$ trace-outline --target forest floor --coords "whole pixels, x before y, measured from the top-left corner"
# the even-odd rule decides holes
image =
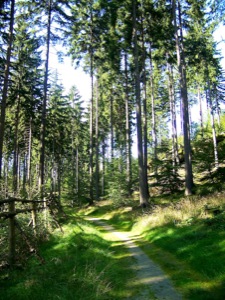
[[[155,299],[164,300],[181,300],[182,296],[175,290],[172,283],[168,277],[157,264],[152,261],[141,249],[134,241],[139,237],[131,236],[126,232],[122,232],[116,231],[114,227],[105,223],[99,218],[89,217],[85,219],[97,224],[101,228],[109,232],[117,238],[129,251],[131,256],[135,259],[134,263],[131,267],[136,274],[136,279],[134,279],[133,284],[140,287],[140,294],[129,300],[157,300]]]

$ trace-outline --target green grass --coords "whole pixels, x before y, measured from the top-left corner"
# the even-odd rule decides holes
[[[140,288],[132,285],[134,274],[129,267],[132,263],[132,259],[119,241],[113,239],[110,233],[106,233],[100,227],[83,220],[84,215],[96,216],[104,219],[118,230],[129,232],[141,247],[153,260],[157,262],[173,281],[175,286],[187,300],[225,300],[225,294],[225,198],[225,194],[219,193],[211,196],[203,197],[198,196],[182,199],[177,194],[174,199],[170,196],[157,197],[152,200],[152,206],[146,210],[138,209],[136,200],[131,207],[131,202],[127,201],[128,207],[123,203],[122,207],[114,206],[111,201],[100,202],[95,206],[83,209],[76,215],[69,212],[69,217],[63,224],[64,235],[56,229],[48,241],[42,244],[40,251],[45,260],[45,264],[40,264],[36,258],[29,259],[27,266],[23,269],[11,271],[6,269],[0,273],[0,299],[36,300],[43,299],[49,299],[104,300],[129,299],[135,296]],[[221,213],[215,215],[209,210],[205,210],[206,207],[219,208]]]
[[[42,245],[40,251],[45,260],[45,264],[40,264],[35,258],[29,259],[27,267],[23,270],[6,270],[0,273],[0,299],[33,300],[38,300],[42,299],[49,300],[53,299],[72,300],[70,299],[82,300],[125,299],[131,297],[137,292],[137,288],[131,288],[130,283],[134,275],[129,268],[132,258],[129,257],[126,249],[114,241],[104,238],[104,234],[88,223],[82,220],[76,221],[76,217],[70,215],[70,221],[63,226],[64,234],[56,230],[49,240]]]
[[[103,210],[102,217],[112,224],[118,229],[130,232],[136,239],[141,248],[154,260],[159,263],[166,273],[169,274],[175,285],[187,300],[225,300],[225,212],[223,212],[225,207],[225,201],[224,194],[219,193],[204,198],[199,196],[180,200],[176,198],[174,202],[171,197],[162,197],[160,202],[160,197],[154,198],[154,208],[145,211],[134,209],[124,208],[113,210],[106,206],[104,207],[95,208],[95,214],[99,216]],[[211,207],[221,207],[221,213],[215,216],[204,209],[206,204]],[[109,208],[106,214],[105,207]]]

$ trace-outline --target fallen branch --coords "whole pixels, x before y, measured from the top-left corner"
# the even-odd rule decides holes
[[[0,200],[0,206],[6,203],[18,202],[23,203],[44,203],[48,201],[49,200],[32,200],[13,198],[8,198],[10,199]]]
[[[16,215],[22,213],[26,213],[34,211],[40,211],[48,208],[46,207],[42,207],[35,209],[32,208],[28,209],[30,208],[24,209],[18,209],[13,212],[4,212],[0,213],[0,218],[6,218],[4,219],[11,218]]]

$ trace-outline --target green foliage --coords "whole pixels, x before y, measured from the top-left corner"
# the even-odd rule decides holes
[[[128,195],[128,185],[126,181],[126,175],[121,172],[115,171],[113,173],[108,180],[108,188],[107,190],[108,198],[112,200],[115,206],[121,206],[124,204],[126,204],[126,199]]]
[[[172,154],[170,150],[171,144],[170,146],[170,141],[165,140],[161,142],[161,144],[157,149],[157,153],[158,159],[154,160],[152,160],[151,165],[153,172],[150,177],[152,182],[150,186],[155,187],[159,190],[159,193],[171,193],[171,194],[175,193],[179,191],[183,188],[183,180],[179,174],[180,169],[181,171],[181,166],[177,164],[178,163],[172,161]]]
[[[172,194],[177,192],[181,190],[182,189],[184,184],[178,172],[180,168],[179,166],[173,166],[171,161],[170,160],[166,160],[160,161],[159,159],[156,163],[158,172],[157,173],[157,174],[151,176],[151,178],[155,179],[156,183],[151,184],[154,187],[158,187],[160,192],[163,193],[168,193]]]

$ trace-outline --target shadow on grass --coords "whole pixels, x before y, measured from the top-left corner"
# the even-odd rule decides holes
[[[59,234],[53,237],[41,247],[41,253],[47,263],[41,265],[34,259],[30,260],[25,270],[4,271],[6,272],[0,276],[0,299],[33,300],[38,300],[43,299],[48,300],[52,299],[100,300],[104,300],[126,299],[132,294],[130,289],[127,285],[133,277],[133,273],[128,269],[130,258],[125,256],[126,252],[123,247],[116,247],[116,254],[111,242],[103,239],[94,230],[85,223],[77,225],[67,223],[64,229],[64,235]]]
[[[225,238],[225,230],[200,223],[192,226],[177,226],[170,224],[164,226],[152,228],[143,232],[143,235],[147,241],[140,244],[149,254],[153,259],[160,262],[160,264],[172,274],[172,279],[176,280],[176,285],[181,288],[185,293],[186,299],[201,300],[221,300],[225,299],[225,288],[224,284],[225,276],[225,271],[224,267],[225,263],[225,243],[223,242]],[[148,246],[150,241],[151,245],[150,250]]]

